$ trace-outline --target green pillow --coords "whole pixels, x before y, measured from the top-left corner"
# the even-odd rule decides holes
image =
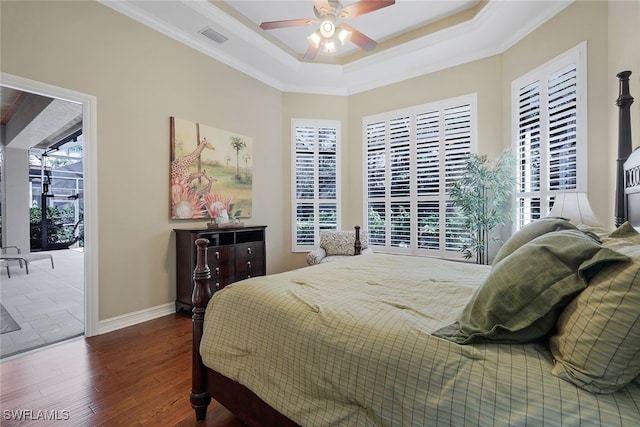
[[[550,338],[550,347],[555,364],[551,373],[593,393],[613,393],[640,376],[640,234],[627,223],[613,232],[603,245],[630,257],[631,261],[607,265],[593,277],[587,288],[572,300],[559,316],[557,323],[557,330]]]
[[[512,253],[523,245],[540,236],[550,232],[571,229],[578,229],[575,225],[571,224],[568,219],[553,217],[545,217],[537,220],[526,225],[510,237],[501,247],[498,251],[493,261],[493,265],[497,264],[498,262]]]
[[[628,261],[628,257],[598,244],[579,230],[564,230],[545,234],[522,246],[493,266],[485,282],[476,292],[462,312],[458,322],[436,331],[434,335],[462,344],[483,342],[521,343],[534,341],[548,334],[554,327],[560,311],[569,303],[576,293],[586,288],[588,280],[597,272],[604,263],[612,261]]]
[[[608,236],[611,238],[622,238],[638,236],[640,233],[635,229],[631,223],[627,221],[621,225]]]

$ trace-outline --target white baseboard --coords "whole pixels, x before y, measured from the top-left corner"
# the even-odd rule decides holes
[[[118,316],[112,318],[99,321],[98,330],[99,335],[137,324],[160,317],[174,313],[175,313],[175,303],[168,303],[166,304]]]

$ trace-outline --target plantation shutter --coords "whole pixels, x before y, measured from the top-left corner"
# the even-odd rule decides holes
[[[586,103],[581,95],[583,82],[580,76],[586,50],[582,53],[582,46],[579,47],[519,79],[513,83],[515,114],[514,125],[517,163],[516,226],[520,228],[534,220],[548,215],[556,193],[566,191],[586,191],[586,127],[581,123]]]
[[[390,182],[390,242],[392,247],[406,247],[410,246],[411,235],[410,218],[411,214],[410,171],[410,120],[408,116],[392,118],[389,122],[389,150]]]
[[[445,110],[445,190],[448,194],[451,184],[462,176],[466,171],[465,163],[468,156],[471,152],[471,126],[470,105],[463,105]],[[448,232],[445,241],[445,251],[458,251],[461,247],[463,238],[467,236],[468,232],[464,227],[464,221],[459,214],[451,202],[447,200],[446,211],[446,228]]]
[[[440,211],[441,177],[440,156],[440,111],[434,110],[416,114],[416,170],[417,214],[418,229],[417,249],[437,251],[441,248],[440,232],[441,228],[440,221],[441,216]]]
[[[577,144],[576,121],[577,105],[576,82],[576,68],[573,66],[568,69],[551,76],[548,82],[548,105],[549,125],[548,130],[549,152],[549,189],[553,191],[576,189],[577,165],[576,152]]]
[[[339,229],[338,216],[339,203],[338,192],[339,188],[338,165],[339,121],[326,121],[293,119],[292,123],[293,147],[293,175],[292,180],[295,184],[293,203],[294,212],[293,251],[308,251],[317,246],[320,229]]]
[[[460,239],[469,233],[462,228],[460,217],[448,198],[448,185],[464,173],[466,157],[475,149],[475,95],[453,99],[364,118],[363,131],[366,156],[365,176],[366,190],[366,221],[370,244],[376,251],[454,257],[459,257]]]

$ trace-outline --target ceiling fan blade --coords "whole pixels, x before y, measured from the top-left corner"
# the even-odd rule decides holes
[[[306,18],[305,19],[283,20],[279,21],[275,21],[263,22],[260,24],[260,28],[264,30],[268,30],[282,28],[291,27],[304,26],[312,24],[318,21],[314,19]]]
[[[314,3],[314,7],[318,12],[321,16],[332,13],[332,8],[328,0],[314,0],[313,3]]]
[[[349,19],[395,4],[395,0],[360,0],[360,1],[344,8],[339,11],[338,16],[342,19]]]
[[[377,45],[376,41],[368,37],[359,31],[348,25],[344,23],[340,25],[351,32],[351,42],[352,42],[361,48],[367,51],[374,49]]]
[[[308,61],[315,59],[320,48],[320,46],[317,47],[309,46],[303,58],[303,60]]]

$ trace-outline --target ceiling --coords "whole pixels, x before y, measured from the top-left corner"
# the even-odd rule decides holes
[[[26,149],[37,148],[45,149],[76,135],[82,130],[82,104],[44,96],[24,91],[0,84],[0,124],[2,128],[2,145],[12,148]]]
[[[337,52],[330,55],[321,53],[311,62],[302,60],[308,46],[305,38],[318,28],[318,23],[298,27],[263,30],[258,26],[261,22],[315,17],[311,0],[97,0],[105,5],[281,91],[322,94],[349,95],[501,53],[569,5],[574,0],[396,0],[393,5],[344,21],[379,43],[373,51],[365,52],[352,43],[338,47]],[[342,0],[343,8],[352,5],[357,0]],[[215,41],[200,33],[208,28]]]
[[[99,0],[104,5],[281,91],[320,94],[349,95],[501,53],[569,5],[574,0],[396,0],[394,4],[372,12],[343,21],[379,43],[373,51],[365,52],[350,42],[330,55],[321,53],[312,61],[303,61],[308,46],[305,38],[319,27],[317,22],[304,26],[264,31],[258,26],[261,22],[315,17],[311,0]],[[0,86],[2,144],[17,148],[46,148],[82,128],[82,105]],[[342,7],[353,5],[358,0],[342,0]],[[216,41],[201,34],[207,28]]]

